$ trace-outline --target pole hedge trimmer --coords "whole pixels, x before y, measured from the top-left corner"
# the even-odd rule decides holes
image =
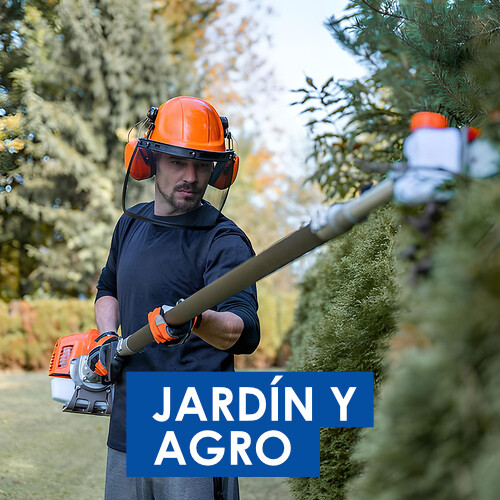
[[[312,250],[330,240],[349,231],[354,225],[364,220],[373,210],[393,200],[397,203],[407,205],[418,205],[434,201],[447,201],[453,195],[452,182],[455,176],[486,178],[499,173],[500,152],[487,141],[478,138],[477,130],[469,128],[448,128],[441,121],[446,118],[434,113],[418,113],[412,118],[413,131],[404,142],[404,152],[407,162],[388,165],[389,173],[385,179],[358,197],[343,203],[337,203],[315,214],[309,223],[242,264],[162,314],[164,321],[170,325],[181,325]],[[52,396],[54,400],[64,403],[63,411],[86,414],[111,415],[114,387],[105,377],[96,374],[89,366],[89,353],[99,343],[99,333],[95,328],[86,332],[62,337],[57,341],[50,361],[49,374],[52,378]],[[127,338],[118,340],[117,351],[118,356],[128,356],[138,352],[154,340],[148,323]]]

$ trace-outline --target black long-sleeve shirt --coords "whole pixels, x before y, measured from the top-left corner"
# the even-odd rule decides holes
[[[248,238],[234,223],[222,215],[218,215],[216,224],[211,228],[199,228],[217,216],[210,205],[204,204],[192,213],[174,217],[156,217],[153,213],[153,202],[135,207],[141,214],[153,219],[165,219],[181,223],[183,217],[196,227],[166,227],[135,219],[123,214],[116,225],[107,262],[102,271],[97,287],[98,291],[96,300],[103,296],[112,296],[118,299],[122,336],[127,337],[147,323],[147,314],[162,304],[175,305],[179,299],[188,297],[249,258],[254,254]],[[234,354],[244,354],[253,352],[259,343],[260,335],[255,284],[214,307],[215,311],[230,311],[243,319],[244,329],[238,341],[228,350],[219,350],[193,334],[186,344],[174,347],[153,343],[146,347],[143,352],[127,357],[125,361],[124,372],[131,371],[234,371]],[[107,446],[125,452],[125,386],[126,374],[116,387]]]

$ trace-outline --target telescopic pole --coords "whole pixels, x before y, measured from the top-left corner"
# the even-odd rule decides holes
[[[363,220],[376,208],[392,200],[394,180],[387,178],[360,196],[347,202],[332,205],[315,220],[280,240],[264,251],[248,260],[178,304],[163,315],[168,325],[179,325],[185,323],[200,314],[288,264],[326,242],[348,231],[357,223]],[[117,350],[119,355],[124,356],[138,352],[154,340],[148,323],[120,343]]]

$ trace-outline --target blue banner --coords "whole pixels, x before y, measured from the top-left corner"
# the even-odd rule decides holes
[[[128,372],[127,377],[127,476],[135,477],[319,477],[319,431],[321,427],[373,427],[373,372]]]

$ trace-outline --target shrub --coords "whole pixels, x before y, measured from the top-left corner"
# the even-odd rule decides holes
[[[382,364],[389,339],[395,331],[398,289],[394,267],[393,242],[397,227],[397,216],[392,208],[383,208],[370,216],[367,222],[355,227],[352,231],[329,244],[301,284],[301,293],[297,307],[291,340],[292,354],[288,364],[288,370],[305,371],[374,371],[375,385],[379,385],[382,372]],[[291,481],[292,490],[296,498],[332,499],[343,498],[346,481],[357,472],[355,464],[350,461],[350,453],[359,436],[359,430],[354,428],[339,429],[321,429],[321,477],[295,479]]]
[[[389,374],[381,392],[381,399],[375,413],[376,426],[361,442],[356,457],[366,464],[364,472],[351,486],[351,498],[358,500],[380,498],[390,500],[432,498],[438,499],[459,498],[489,499],[497,497],[500,484],[498,472],[500,432],[500,398],[497,391],[500,381],[500,205],[500,179],[476,181],[458,193],[444,222],[444,236],[434,245],[432,274],[408,295],[402,320],[428,341],[422,347],[416,346],[406,351]]]
[[[28,370],[42,369],[47,368],[54,345],[59,337],[74,333],[85,331],[96,326],[93,311],[93,300],[63,299],[44,299],[29,301],[19,300],[13,301],[8,304],[0,302],[0,368],[20,368]]]

